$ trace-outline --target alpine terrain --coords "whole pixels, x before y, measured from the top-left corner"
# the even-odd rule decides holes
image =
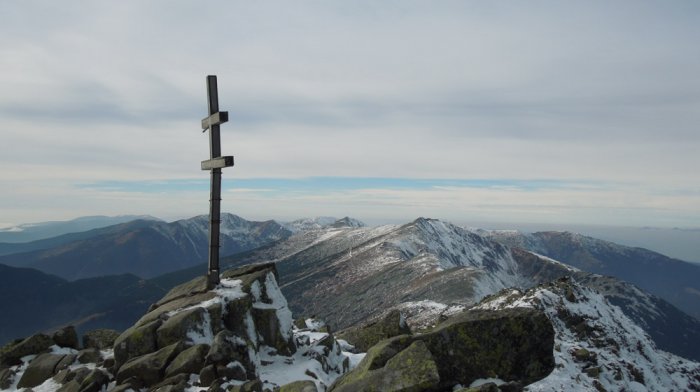
[[[490,234],[467,229],[437,220],[421,218],[407,224],[367,227],[350,218],[300,221],[289,225],[280,238],[222,259],[225,269],[220,286],[207,291],[201,264],[146,281],[162,290],[170,289],[122,331],[98,330],[85,332],[81,346],[73,326],[18,339],[0,349],[0,390],[114,391],[139,390],[168,391],[542,391],[700,391],[700,322],[662,299],[618,278],[591,273],[519,246],[506,245],[493,240]],[[44,276],[49,285],[66,284],[54,277]]]
[[[70,280],[118,274],[130,273],[143,278],[148,278],[188,267],[206,261],[208,256],[208,235],[209,225],[208,216],[201,215],[193,218],[168,223],[154,220],[139,220],[99,229],[92,235],[45,249],[13,254],[0,257],[0,263],[12,266],[32,268]],[[224,256],[256,248],[289,236],[291,232],[274,221],[258,222],[251,222],[232,214],[221,214],[221,255]]]

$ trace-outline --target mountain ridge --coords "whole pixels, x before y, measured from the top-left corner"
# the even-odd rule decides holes
[[[208,217],[202,215],[169,223],[158,221],[147,221],[139,220],[96,230],[88,234],[88,238],[71,237],[72,241],[46,249],[8,255],[0,257],[0,263],[15,266],[30,267],[71,280],[124,273],[132,273],[143,278],[149,278],[197,264],[208,259]],[[221,217],[221,255],[227,255],[255,248],[286,237],[292,234],[274,221],[252,222],[231,214],[224,213]]]

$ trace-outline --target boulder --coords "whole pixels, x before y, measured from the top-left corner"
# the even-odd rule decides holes
[[[108,391],[111,392],[127,392],[131,391],[132,392],[140,390],[131,385],[131,384],[126,383],[124,384],[118,385]]]
[[[132,359],[119,368],[116,378],[117,384],[121,384],[127,380],[132,378],[140,381],[143,385],[148,386],[154,385],[162,380],[166,368],[171,362],[185,347],[182,343],[176,343],[163,348],[155,352]]]
[[[61,392],[79,392],[81,384],[85,379],[91,372],[91,370],[85,367],[81,367],[73,370],[65,369],[60,371],[53,377],[54,381],[63,385],[56,391]]]
[[[81,381],[79,388],[79,392],[99,392],[109,383],[110,379],[109,375],[99,369],[94,369]]]
[[[209,351],[206,356],[205,361],[207,365],[211,364],[217,366],[226,366],[232,362],[238,362],[243,366],[247,374],[251,379],[255,377],[256,371],[255,363],[250,356],[250,350],[246,341],[226,329],[216,335]]]
[[[402,335],[382,341],[371,348],[356,369],[338,379],[330,391],[371,391],[374,385],[380,385],[379,390],[397,390],[448,389],[457,384],[468,385],[480,378],[497,377],[506,381],[513,381],[512,385],[526,385],[546,377],[554,368],[553,348],[554,342],[554,330],[548,318],[540,311],[528,308],[517,308],[496,311],[474,310],[455,315],[428,333],[413,336]],[[413,346],[420,341],[422,346]]]
[[[296,351],[294,344],[283,336],[281,331],[279,317],[278,319],[277,309],[264,307],[266,308],[257,307],[254,305],[251,312],[257,332],[265,344],[276,349],[279,354],[290,356]]]
[[[274,261],[269,263],[259,264],[251,264],[240,267],[233,269],[227,270],[222,273],[221,277],[225,279],[234,279],[242,277],[248,275],[252,275],[257,272],[263,271],[265,275],[269,272],[273,273],[276,280],[279,280],[279,276]]]
[[[106,388],[110,380],[109,375],[99,369],[89,370],[85,368],[80,368],[84,369],[72,379],[57,389],[57,392],[99,392]]]
[[[207,280],[205,276],[201,276],[179,285],[173,288],[162,298],[149,309],[149,312],[162,306],[167,303],[198,294],[204,293],[208,291],[207,284]]]
[[[279,392],[318,392],[316,385],[313,381],[304,380],[302,381],[296,381],[282,386]]]
[[[173,315],[164,322],[157,330],[157,341],[158,347],[164,347],[180,341],[191,341],[190,337],[188,337],[188,333],[193,332],[200,334],[204,334],[203,327],[205,323],[205,317],[208,317],[206,310],[202,307],[194,307],[194,308],[182,311]]]
[[[0,369],[0,389],[9,389],[10,387],[13,383],[16,372],[13,370],[9,368],[4,368],[6,369]]]
[[[227,392],[263,392],[263,383],[258,379],[248,381],[240,385],[232,386],[227,389]]]
[[[494,383],[490,382],[490,383],[481,384],[481,385],[474,387],[466,388],[462,388],[458,390],[454,391],[455,392],[501,392],[501,391],[498,386]]]
[[[113,348],[115,342],[120,335],[118,331],[110,329],[95,329],[97,330],[90,331],[84,334],[82,339],[84,348],[95,348],[99,350],[104,350]]]
[[[87,348],[80,351],[77,355],[77,359],[79,363],[83,364],[92,363],[96,363],[100,362],[102,358],[101,353],[98,349],[94,348]]]
[[[61,354],[50,354],[46,353],[38,356],[30,362],[18,383],[18,388],[31,388],[42,384],[46,380],[54,375],[54,371],[65,355]]]
[[[401,314],[398,310],[393,310],[379,320],[359,327],[348,329],[338,334],[338,337],[347,341],[354,346],[358,352],[366,352],[371,347],[381,340],[401,335],[411,334],[411,331]]]
[[[246,296],[230,300],[226,303],[226,308],[223,317],[223,323],[226,329],[227,329],[239,336],[247,336],[246,326],[248,317],[251,317],[252,301],[251,296]]]
[[[144,325],[159,319],[164,320],[168,318],[168,314],[179,310],[198,305],[204,302],[208,301],[217,297],[217,293],[213,291],[208,292],[194,293],[192,295],[174,299],[172,301],[163,303],[140,318],[135,324],[135,326],[139,326]]]
[[[54,343],[52,338],[43,334],[35,334],[25,339],[12,342],[0,349],[0,366],[8,367],[21,364],[21,358],[28,355],[39,354],[47,352]]]
[[[157,384],[151,387],[149,391],[172,392],[182,392],[187,387],[187,383],[189,379],[189,374],[178,374],[174,376],[169,377]]]
[[[147,354],[151,353],[157,350],[157,337],[156,332],[162,323],[162,320],[156,320],[141,326],[135,326],[128,329],[117,338],[114,345],[115,367],[117,370],[125,363],[131,359]]]
[[[77,358],[77,354],[68,354],[63,357],[63,358],[56,366],[54,373],[58,373],[58,372],[69,368],[75,362]]]
[[[56,392],[80,392],[80,383],[76,380],[74,379],[64,384],[60,387],[58,388]]]
[[[355,370],[343,376],[331,387],[330,391],[337,392],[381,391],[388,392],[415,392],[438,389],[440,382],[438,367],[431,353],[423,341],[417,340],[410,343],[407,347],[401,348],[410,342],[410,338],[403,336],[398,339],[375,346],[368,353]]]
[[[227,380],[231,380],[246,381],[248,378],[246,369],[240,363],[236,362],[231,362],[225,366],[223,365],[216,365],[216,372],[219,377]]]
[[[57,331],[53,334],[52,338],[55,344],[61,347],[76,349],[79,349],[79,343],[77,334],[74,326],[68,326]]]
[[[457,384],[469,385],[476,379],[497,376],[504,381],[520,381],[527,385],[547,376],[554,368],[553,348],[554,344],[554,331],[550,321],[543,312],[529,308],[515,308],[496,311],[478,310],[469,311],[453,316],[429,333],[414,337],[424,341],[436,360],[440,372],[441,386],[445,387]]]
[[[199,344],[188,348],[177,355],[166,369],[165,372],[165,377],[170,377],[179,374],[188,374],[192,373],[197,374],[201,371],[205,364],[205,358],[211,346],[204,344]]]
[[[213,365],[208,365],[203,368],[202,369],[199,374],[199,382],[201,387],[210,387],[213,382],[217,379],[216,367],[212,364]]]

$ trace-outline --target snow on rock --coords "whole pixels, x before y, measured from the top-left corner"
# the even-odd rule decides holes
[[[485,299],[476,307],[484,309],[499,309],[517,307],[535,307],[543,310],[553,324],[555,331],[555,357],[556,367],[548,377],[526,387],[526,391],[559,391],[563,390],[580,391],[602,390],[611,391],[685,391],[700,390],[700,364],[682,358],[657,349],[650,337],[617,307],[610,304],[601,294],[568,279],[561,280],[536,287],[523,293],[517,290],[505,290],[498,294]]]
[[[401,312],[402,318],[412,331],[418,331],[433,327],[438,324],[439,321],[457,313],[461,312],[465,310],[465,306],[458,304],[454,304],[450,305],[430,300],[422,300],[420,301],[413,301],[401,303],[395,307]]]
[[[363,355],[347,353],[330,333],[323,331],[325,323],[312,319],[304,329],[294,329],[291,311],[277,284],[275,264],[248,266],[224,272],[220,284],[212,290],[202,289],[205,280],[193,280],[174,289],[133,327],[121,335],[115,345],[119,353],[109,350],[101,350],[101,360],[96,363],[80,363],[76,360],[64,369],[71,375],[60,378],[50,378],[31,390],[38,391],[56,391],[67,383],[69,378],[82,377],[93,371],[101,375],[102,390],[110,390],[123,385],[138,390],[146,390],[163,381],[166,367],[176,362],[175,358],[186,351],[185,359],[198,354],[201,366],[208,366],[210,370],[189,370],[181,389],[193,392],[240,385],[260,381],[264,387],[273,390],[291,382],[303,380],[313,381],[321,392],[360,361]],[[2,391],[18,391],[17,384],[37,355],[22,357],[22,363],[11,368],[9,388]],[[76,350],[52,346],[49,351],[54,355],[75,355]],[[210,345],[199,354],[189,348],[202,344]]]

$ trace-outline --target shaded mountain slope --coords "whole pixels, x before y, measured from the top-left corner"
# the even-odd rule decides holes
[[[629,318],[601,294],[568,279],[562,279],[533,288],[525,292],[514,290],[505,290],[486,299],[478,305],[478,309],[497,310],[517,308],[533,308],[543,310],[554,326],[555,334],[554,354],[556,366],[549,376],[525,388],[529,391],[560,391],[564,390],[615,391],[688,391],[700,389],[700,364],[686,360],[658,349],[652,340]]]
[[[290,299],[290,307],[298,314],[309,316],[315,315],[327,320],[336,328],[346,328],[405,304],[417,304],[426,301],[440,307],[467,307],[502,289],[512,287],[524,289],[565,276],[574,276],[591,287],[601,290],[610,300],[619,305],[652,336],[661,348],[692,358],[700,358],[700,324],[664,301],[648,294],[627,283],[586,273],[549,258],[537,255],[520,248],[511,248],[450,224],[430,219],[420,219],[402,226],[385,226],[376,228],[336,229],[299,233],[286,240],[222,261],[230,266],[276,260],[282,280],[282,290]]]
[[[507,245],[520,247],[558,260],[588,272],[616,277],[634,284],[645,290],[664,299],[695,318],[700,320],[700,266],[672,258],[641,248],[629,247],[569,232],[540,232],[529,234],[513,231],[482,231],[481,234]]]
[[[18,243],[0,243],[0,256],[18,253],[24,253],[52,248],[74,242],[104,235],[107,235],[127,230],[134,230],[143,227],[147,227],[157,220],[136,219],[128,222],[84,231],[63,234],[53,237],[26,242]]]
[[[59,236],[70,233],[76,233],[88,231],[99,228],[121,224],[136,220],[159,220],[150,216],[123,215],[114,217],[102,216],[92,216],[82,217],[66,221],[56,221],[22,224],[12,227],[0,229],[0,243],[25,243]]]
[[[127,327],[146,310],[151,303],[159,298],[165,291],[153,284],[129,274],[80,280],[72,282],[28,268],[16,268],[0,264],[0,315],[2,315],[2,325],[0,329],[0,342],[4,342],[39,331],[50,330],[69,324],[76,325],[80,331],[102,327],[119,329]]]
[[[49,249],[0,257],[0,262],[9,265],[33,268],[71,280],[90,277],[129,273],[145,278],[152,277],[198,264],[206,260],[208,256],[208,216],[199,216],[189,219],[168,223],[156,221],[138,221],[103,229],[97,235],[63,244]],[[292,234],[274,221],[258,222],[251,222],[231,214],[222,214],[221,233],[221,255],[227,255],[255,248],[286,237]]]

